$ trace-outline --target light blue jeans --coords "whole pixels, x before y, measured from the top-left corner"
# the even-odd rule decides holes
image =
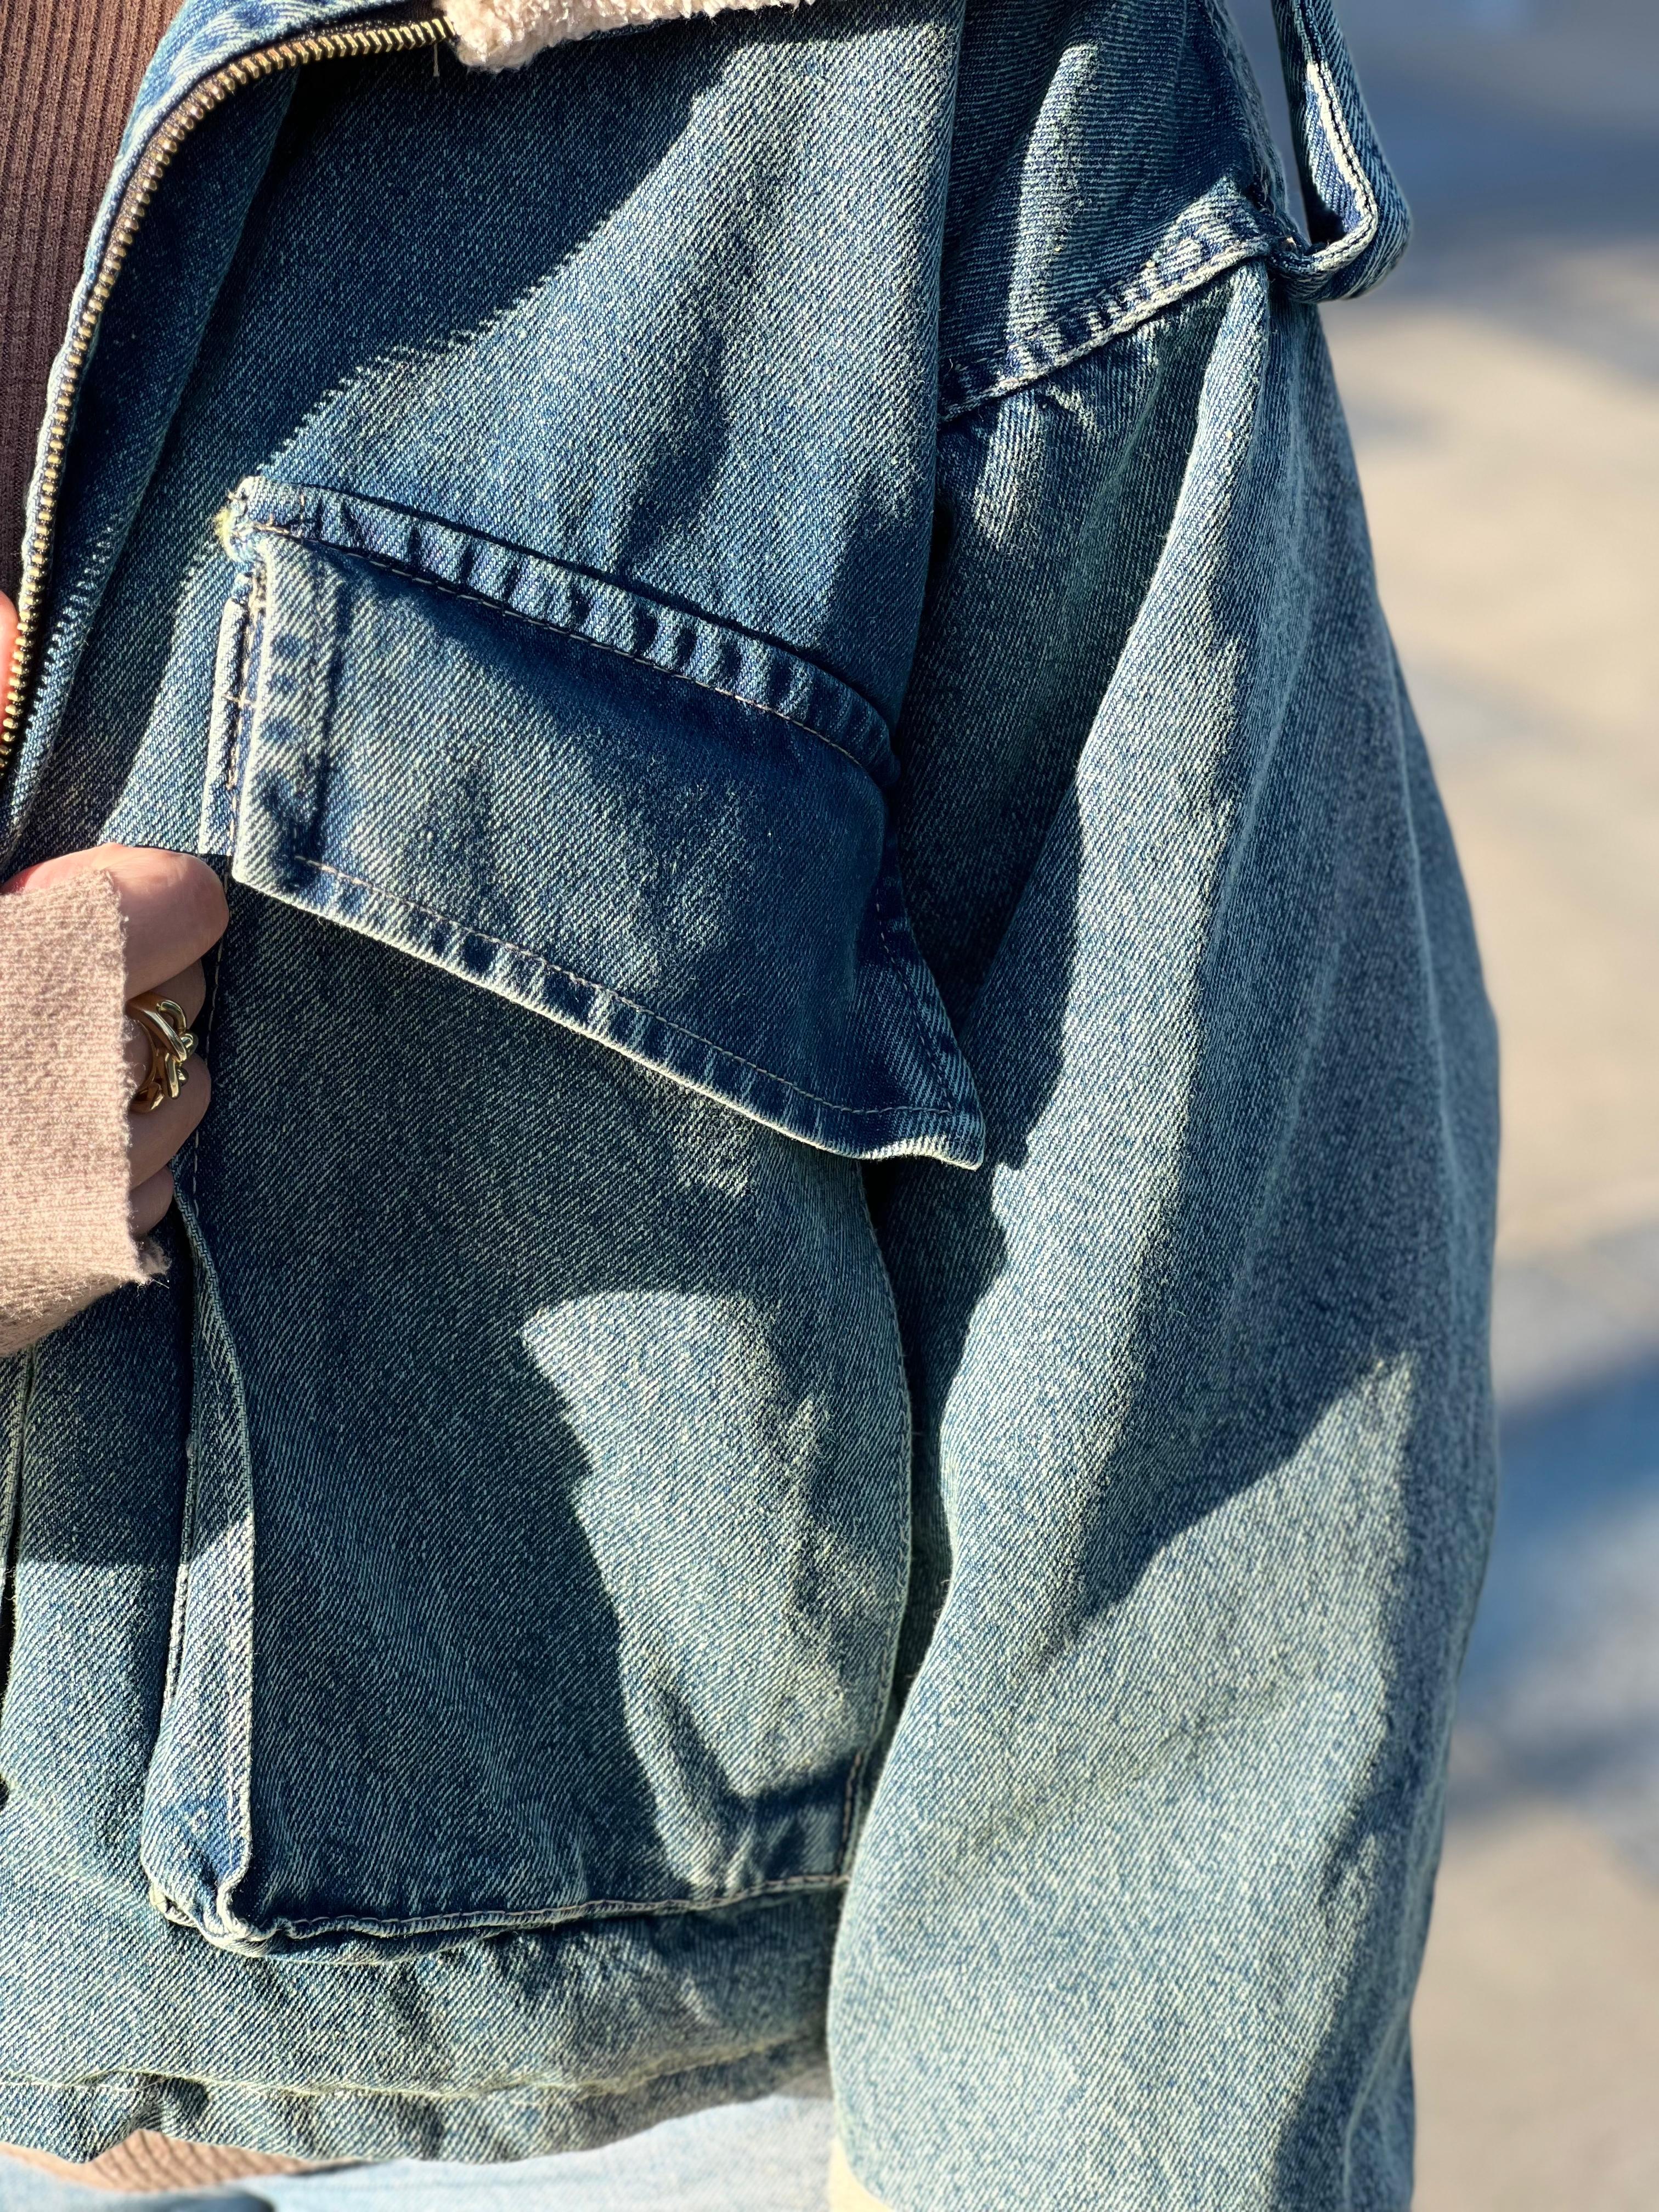
[[[242,67],[363,10],[337,0],[188,0],[147,82],[126,154],[194,113],[136,232],[75,398],[27,732],[5,792],[8,862],[108,836],[206,851],[225,871],[232,914],[204,1021],[216,1105],[180,1169],[167,1280],[106,1301],[0,1377],[0,2137],[85,2157],[140,2126],[322,2159],[492,2160],[578,2153],[788,2082],[829,2054],[845,2158],[891,2212],[1401,2212],[1411,2189],[1408,2008],[1429,1910],[1454,1684],[1486,1553],[1493,1473],[1486,1340],[1496,1135],[1493,1036],[1455,858],[1382,621],[1318,305],[1383,273],[1406,228],[1323,0],[1281,7],[1309,234],[1294,227],[1250,82],[1217,0],[836,0],[618,36],[486,76],[430,48]],[[296,2203],[380,2181],[283,2184]]]
[[[312,2175],[263,2178],[201,2189],[129,2197],[65,2184],[13,2162],[0,2162],[0,2212],[93,2212],[123,2203],[199,2212],[825,2212],[833,2111],[825,2084],[823,2089],[720,2106],[672,2121],[602,2149],[489,2166],[405,2161],[331,2170]]]

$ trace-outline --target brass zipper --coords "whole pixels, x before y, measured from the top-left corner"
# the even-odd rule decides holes
[[[96,275],[73,326],[67,347],[67,366],[49,415],[39,499],[25,548],[11,678],[0,730],[0,778],[3,778],[23,724],[26,691],[37,646],[45,577],[77,387],[99,325],[146,212],[169,166],[190,133],[234,93],[281,71],[322,61],[391,56],[437,46],[453,34],[445,17],[438,14],[408,21],[296,36],[244,55],[206,76],[161,120],[124,192]]]

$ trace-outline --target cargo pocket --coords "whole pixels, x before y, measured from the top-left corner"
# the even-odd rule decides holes
[[[882,787],[896,772],[884,722],[848,686],[777,647],[530,556],[371,501],[252,482],[237,494],[224,534],[242,573],[226,617],[200,850],[228,854],[238,882],[446,968],[807,1143],[862,1159],[911,1152],[972,1168],[983,1156],[983,1129],[970,1079],[905,916]]]
[[[971,1168],[984,1139],[970,1078],[906,921],[883,787],[896,772],[882,720],[849,686],[771,643],[386,505],[255,481],[239,492],[222,528],[235,575],[221,631],[200,847],[228,860],[233,914],[207,1021],[216,1103],[179,1180],[195,1262],[197,1323],[190,1506],[167,1693],[147,1783],[141,1856],[156,1906],[216,1944],[244,1950],[441,1940],[592,1915],[716,1906],[841,1879],[866,1759],[883,1726],[908,1573],[908,1419],[896,1326],[855,1162],[906,1153]]]

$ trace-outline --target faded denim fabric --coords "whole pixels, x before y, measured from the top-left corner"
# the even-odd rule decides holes
[[[1493,1479],[1485,1342],[1495,1146],[1493,1040],[1456,863],[1382,623],[1316,303],[1376,281],[1406,234],[1327,0],[1284,0],[1280,21],[1309,217],[1296,228],[1237,41],[1212,0],[823,0],[564,48],[507,76],[469,75],[447,53],[319,63],[248,82],[185,137],[137,234],[76,405],[38,693],[7,798],[10,864],[105,836],[207,852],[226,870],[232,913],[204,1019],[216,1104],[180,1167],[167,1281],[108,1299],[9,1370],[0,1662],[0,2136],[84,2157],[140,2125],[315,2157],[500,2159],[586,2148],[793,2078],[828,2046],[850,2169],[892,2210],[1393,2212],[1410,2197],[1408,2006],[1429,1906],[1452,1690],[1486,1551]],[[362,8],[189,0],[143,89],[125,164],[207,69]]]

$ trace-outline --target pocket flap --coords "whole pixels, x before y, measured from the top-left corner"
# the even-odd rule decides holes
[[[570,1027],[797,1139],[854,1158],[915,1153],[971,1168],[983,1158],[983,1127],[970,1076],[906,917],[883,787],[896,771],[882,719],[847,684],[775,645],[543,559],[380,503],[254,479],[242,486],[223,520],[223,539],[240,570],[222,636],[201,849],[228,854],[239,882],[403,950]]]

